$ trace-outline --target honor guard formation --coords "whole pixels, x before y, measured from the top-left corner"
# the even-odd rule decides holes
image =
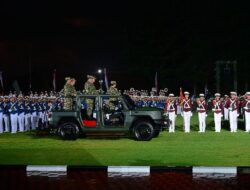
[[[230,131],[233,133],[237,132],[238,126],[238,120],[239,116],[243,116],[245,123],[245,131],[250,133],[250,92],[246,92],[244,96],[237,96],[237,92],[230,92],[230,96],[221,97],[221,93],[215,93],[213,98],[206,99],[205,94],[201,93],[198,98],[190,97],[190,92],[184,92],[184,96],[176,97],[172,92],[167,95],[168,89],[160,90],[159,95],[156,95],[156,89],[153,88],[151,92],[144,90],[136,90],[132,88],[129,90],[125,90],[123,94],[129,95],[137,107],[156,107],[164,110],[164,114],[168,115],[171,122],[169,128],[169,133],[174,133],[176,120],[177,115],[181,115],[183,119],[183,128],[185,133],[190,133],[191,117],[193,116],[193,112],[198,112],[199,128],[199,133],[205,133],[206,129],[206,119],[209,111],[213,111],[214,123],[214,129],[216,133],[221,132],[221,126],[222,120],[229,121]],[[9,95],[0,96],[0,133],[7,132],[15,133],[38,129],[40,127],[46,126],[48,122],[48,117],[52,110],[64,110],[66,111],[73,110],[75,97],[79,94],[95,95],[100,93],[104,93],[102,89],[97,90],[95,85],[96,77],[91,75],[87,75],[87,80],[82,91],[76,91],[75,87],[76,79],[69,77],[65,78],[66,82],[63,89],[60,93],[52,92],[41,92],[40,94],[31,92],[26,96],[20,92],[19,94],[10,92]],[[108,104],[110,109],[115,109],[114,101],[115,103],[117,97],[111,97],[114,96],[122,93],[117,89],[117,81],[111,81],[110,86],[106,93],[112,96],[110,97]],[[85,108],[89,120],[95,120],[95,107],[93,99],[87,99],[82,104],[84,110]]]

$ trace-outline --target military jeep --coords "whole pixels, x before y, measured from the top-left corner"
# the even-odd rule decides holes
[[[77,139],[79,135],[88,136],[131,136],[140,141],[148,141],[155,137],[157,137],[161,131],[169,126],[169,119],[164,114],[163,110],[155,108],[138,108],[130,97],[126,95],[116,95],[118,96],[110,95],[78,95],[75,99],[73,109],[72,111],[60,110],[62,111],[52,111],[49,115],[49,125],[54,127],[62,138],[68,140],[73,140]],[[93,113],[90,118],[87,114],[87,100],[89,99],[93,100]]]

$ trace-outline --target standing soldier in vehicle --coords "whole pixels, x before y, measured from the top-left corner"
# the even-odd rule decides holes
[[[111,85],[109,89],[108,90],[108,94],[113,95],[119,95],[119,92],[117,88],[117,82],[115,81],[111,81],[110,85],[111,83]]]
[[[170,93],[169,96],[169,97],[165,105],[165,109],[167,112],[169,116],[169,120],[171,121],[170,124],[169,129],[169,133],[174,133],[175,131],[175,122],[177,114],[177,105],[175,100],[174,99],[174,94]]]
[[[237,98],[237,93],[235,92],[231,92],[230,95],[231,96],[227,101],[225,107],[228,108],[229,112],[229,114],[230,128],[231,132],[237,132],[237,119],[239,115],[238,110],[239,112],[239,102]]]
[[[77,94],[75,87],[74,88],[75,82],[76,80],[73,78],[67,77],[65,78],[66,82],[66,83],[64,87],[64,110],[72,110],[73,108],[73,99]]]
[[[226,109],[226,105],[225,107],[227,101],[228,101],[229,98],[228,95],[224,95],[223,105],[224,109],[223,107],[224,111],[223,109],[224,113],[224,120],[229,120],[229,111],[227,107]]]
[[[223,117],[222,113],[223,111],[223,107],[222,103],[220,99],[220,95],[221,97],[220,93],[215,93],[215,99],[213,101],[213,106],[212,110],[214,113],[214,118],[215,128],[215,132],[219,133],[220,131],[221,133],[221,118]]]
[[[189,133],[190,131],[190,119],[192,116],[192,103],[190,98],[189,97],[190,93],[188,92],[184,92],[185,97],[182,104],[182,114],[184,121],[184,129],[185,133]]]
[[[95,77],[91,75],[87,75],[87,81],[85,83],[83,92],[86,94],[91,95],[97,94],[97,92],[96,88],[94,84],[96,80],[96,78]],[[91,119],[92,119],[93,112],[94,106],[94,99],[92,99],[88,98],[87,100],[86,98],[87,108],[87,114],[90,120]]]
[[[205,132],[206,124],[206,119],[207,115],[206,112],[207,108],[207,104],[205,100],[205,95],[203,94],[198,95],[201,97],[197,100],[197,109],[198,113],[199,125],[199,133],[203,133]]]
[[[246,98],[243,103],[242,106],[244,110],[245,114],[245,132],[250,132],[250,92],[248,92],[244,95],[246,95]]]
[[[108,90],[108,94],[111,95],[119,95],[120,93],[117,88],[116,85],[117,87],[117,82],[115,81],[111,81],[111,85],[109,89]],[[117,102],[117,98],[110,98],[109,101],[109,109],[111,110],[115,110],[115,102]]]

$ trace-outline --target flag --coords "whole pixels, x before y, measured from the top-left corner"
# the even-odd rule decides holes
[[[184,97],[183,92],[181,87],[180,90],[180,105],[182,105],[184,100]]]
[[[55,92],[56,90],[56,68],[53,73],[53,88]]]
[[[4,72],[0,71],[0,82],[2,89],[3,90],[4,90],[3,79],[2,73]]]
[[[156,71],[155,76],[155,86],[156,92],[158,95],[158,73]]]
[[[104,75],[105,79],[104,77],[105,86],[108,91],[109,87],[108,81],[106,68],[104,68],[104,73],[105,77]]]

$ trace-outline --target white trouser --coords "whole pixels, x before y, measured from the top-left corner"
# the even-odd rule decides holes
[[[250,112],[245,111],[245,128],[246,132],[250,132]]]
[[[38,117],[36,112],[34,112],[33,114],[32,112],[31,119],[31,126],[33,130],[38,128],[38,125],[39,117]]]
[[[229,120],[229,110],[226,108],[224,108],[224,120]]]
[[[185,112],[184,110],[183,114],[184,122],[184,129],[185,133],[189,133],[190,131],[190,119],[192,115],[191,111],[190,111]]]
[[[18,118],[18,114],[16,113],[14,114],[10,114],[11,122],[11,133],[16,133],[17,132]]]
[[[26,131],[30,130],[31,122],[31,114],[30,113],[26,113],[25,116],[25,131]]]
[[[38,116],[40,120],[41,118],[41,122],[44,123],[44,113],[42,112],[38,112]]]
[[[5,114],[4,113],[3,117],[5,129],[4,131],[6,132],[10,132],[10,124],[9,121],[10,123],[9,119],[9,115]]]
[[[214,113],[214,118],[215,128],[215,132],[221,132],[221,120],[222,114],[220,113]]]
[[[22,132],[24,132],[24,121],[25,123],[24,113],[20,113],[18,116],[18,117],[19,131]]]
[[[175,123],[176,117],[175,112],[169,112],[169,119],[171,122],[169,128],[169,132],[172,133],[170,132],[175,132]]]
[[[4,131],[3,126],[3,113],[1,111],[0,116],[0,133],[3,133],[3,129]]]
[[[199,111],[198,115],[199,123],[199,132],[205,132],[206,124],[206,113],[205,112],[201,113]]]
[[[230,127],[231,132],[237,132],[237,116],[238,118],[237,114],[238,116],[237,110],[233,111],[229,111],[229,115]]]

